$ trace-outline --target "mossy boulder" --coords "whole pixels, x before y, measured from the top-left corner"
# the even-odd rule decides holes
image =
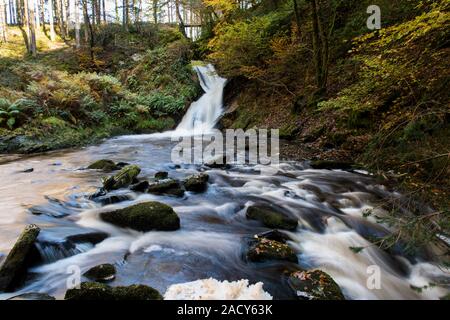
[[[264,238],[271,240],[278,241],[276,242],[286,243],[289,239],[290,241],[290,237],[276,229],[273,229],[271,230],[259,233],[254,236],[255,239]]]
[[[106,159],[100,159],[102,160],[98,160],[88,166],[88,169],[101,170],[108,172],[116,170],[120,169],[119,168],[112,160]]]
[[[149,184],[147,191],[147,192],[160,195],[162,194],[171,195],[179,197],[181,197],[184,195],[184,191],[179,181],[174,179],[164,179],[166,180],[162,180]]]
[[[115,267],[111,264],[101,264],[90,269],[86,272],[83,275],[87,278],[93,281],[98,282],[106,282],[111,281],[115,279],[116,271]]]
[[[129,228],[145,232],[152,230],[169,231],[180,229],[180,220],[178,216],[171,207],[159,202],[152,201],[150,202],[140,203],[129,207],[109,212],[103,212],[99,215],[103,221],[111,223],[120,227]]]
[[[115,301],[130,300],[162,300],[162,296],[156,289],[143,285],[137,285],[113,287],[107,286],[109,285],[93,282],[82,282],[79,289],[76,288],[67,290],[65,296],[66,300],[111,300]]]
[[[310,271],[297,271],[292,273],[289,277],[288,282],[289,286],[293,289],[299,299],[306,300],[345,300],[341,290],[337,283],[326,273],[320,270],[314,270]]]
[[[107,195],[97,197],[92,200],[103,205],[115,204],[118,203],[131,200],[134,198],[131,194],[105,194]]]
[[[247,209],[246,216],[247,218],[253,220],[257,220],[263,223],[266,227],[273,228],[291,230],[296,230],[298,223],[297,219],[292,218],[283,213],[277,211],[270,207],[260,206],[251,206]]]
[[[277,241],[271,240],[264,238],[259,238],[251,245],[247,253],[247,257],[249,261],[256,262],[260,262],[274,260],[283,260],[292,262],[297,263],[298,261],[297,257],[293,249],[286,244]]]
[[[127,187],[133,183],[141,171],[139,167],[135,165],[130,165],[123,167],[116,175],[103,179],[103,188],[107,191],[114,190]]]
[[[137,192],[146,192],[149,186],[149,182],[147,181],[142,181],[132,185],[130,188],[130,190]]]
[[[204,173],[200,173],[202,174],[194,175],[190,176],[185,179],[183,183],[186,190],[189,191],[198,192],[202,192],[206,191],[209,178],[209,175]]]
[[[154,179],[160,180],[167,179],[168,177],[168,172],[164,171],[160,171],[156,173],[155,173],[154,177],[156,178]]]
[[[12,249],[6,258],[0,269],[0,292],[13,290],[16,285],[21,281],[28,267],[32,264],[32,260],[38,256],[35,244],[37,238],[40,232],[40,228],[35,225],[28,225],[23,231]]]

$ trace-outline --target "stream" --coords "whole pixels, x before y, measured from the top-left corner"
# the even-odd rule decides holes
[[[233,165],[223,169],[190,164],[175,166],[171,160],[171,151],[176,143],[166,134],[123,136],[110,139],[100,144],[76,150],[66,150],[31,156],[0,157],[0,262],[6,256],[26,224],[35,223],[42,229],[38,239],[38,248],[45,261],[32,268],[24,286],[16,292],[0,294],[2,300],[26,292],[43,292],[62,299],[66,290],[68,271],[73,264],[83,271],[102,263],[113,263],[117,270],[116,278],[110,285],[146,284],[164,293],[170,285],[210,278],[232,281],[246,279],[251,283],[262,282],[265,290],[276,299],[295,299],[283,275],[284,270],[309,269],[317,268],[330,274],[339,285],[347,299],[437,299],[448,293],[447,288],[434,286],[418,292],[410,286],[421,287],[443,280],[449,283],[449,274],[423,257],[406,257],[385,252],[366,240],[367,235],[384,235],[389,228],[376,223],[375,218],[362,216],[366,210],[372,209],[380,216],[388,214],[377,205],[385,198],[401,196],[389,191],[366,172],[311,169],[306,162],[281,162],[275,169],[276,174],[266,174],[262,165]],[[209,174],[208,190],[203,193],[188,192],[181,198],[133,192],[123,189],[111,192],[126,200],[115,204],[102,204],[87,197],[101,187],[101,179],[106,173],[82,169],[96,160],[104,158],[138,165],[142,170],[138,179],[151,179],[157,171],[167,171],[172,178],[181,179],[201,171]],[[256,221],[248,220],[245,215],[246,208],[254,204],[269,204],[280,207],[299,220],[299,226],[294,232],[285,232],[291,239],[288,243],[298,255],[299,264],[277,261],[258,263],[247,262],[244,258],[247,241],[255,234],[269,230]],[[181,229],[176,231],[153,231],[145,233],[119,228],[100,220],[99,213],[154,199],[172,206],[181,219]],[[222,111],[221,99],[225,80],[212,74],[213,67],[197,67],[205,95],[192,105],[176,132],[184,134],[201,126],[203,131],[213,128]],[[68,247],[66,241],[69,236],[102,231],[110,236],[96,244],[80,241]],[[376,265],[381,269],[381,285],[379,289],[369,289],[367,285],[368,267]],[[353,252],[349,247],[368,247],[358,253]]]

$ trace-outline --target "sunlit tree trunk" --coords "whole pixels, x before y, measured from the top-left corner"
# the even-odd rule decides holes
[[[65,31],[67,36],[69,36],[71,27],[70,16],[70,1],[68,0],[64,0],[63,4],[64,12],[64,16],[66,31]]]
[[[74,9],[75,27],[75,36],[76,48],[80,48],[80,28],[79,5],[79,0],[75,0],[74,3]]]
[[[86,34],[87,36],[88,34],[90,55],[91,61],[94,61],[94,52],[93,50],[95,38],[94,40],[94,33],[92,25],[90,21],[89,16],[87,2],[89,0],[82,0],[84,18],[84,22],[86,30]],[[92,19],[96,18],[93,15]]]
[[[154,23],[157,24],[158,22],[158,0],[152,0],[153,16]]]
[[[35,25],[38,30],[40,27],[40,14],[39,1],[35,1],[33,0],[32,2],[35,10]]]
[[[23,2],[24,20],[27,29],[28,39],[28,52],[34,56],[36,55],[36,42],[35,27],[35,23],[34,6],[30,4],[29,0],[24,0]]]
[[[178,20],[179,25],[179,29],[182,34],[186,39],[187,37],[185,29],[185,24],[184,24],[182,16],[180,10],[180,4],[179,0],[175,0],[175,7]]]
[[[6,8],[6,4],[5,0],[0,0],[0,42],[6,42],[7,40],[7,23]]]
[[[46,34],[47,34],[45,22],[45,7],[44,0],[38,0],[39,2],[39,9],[40,19],[41,23],[43,32]]]
[[[106,11],[105,0],[102,0],[102,8],[103,18],[103,22],[106,23]]]
[[[129,5],[128,0],[123,0],[123,25],[126,31],[127,29],[128,31],[129,19]]]
[[[59,31],[61,35],[62,38],[66,38],[66,32],[64,24],[63,11],[63,5],[62,1],[64,0],[56,0],[56,7],[58,23]]]
[[[51,41],[55,41],[56,37],[56,35],[54,25],[54,5],[53,0],[48,0],[49,5],[48,9],[49,13],[50,31],[50,37]]]
[[[115,0],[115,17],[116,23],[120,23],[119,9],[119,5],[118,0]]]

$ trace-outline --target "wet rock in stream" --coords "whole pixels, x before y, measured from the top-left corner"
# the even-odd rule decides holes
[[[156,173],[155,173],[154,177],[156,178],[154,179],[160,180],[167,179],[168,177],[168,172],[164,171],[160,171]]]
[[[155,289],[151,287],[143,285],[120,286],[116,287],[111,287],[107,285],[95,282],[83,282],[79,289],[68,289],[64,299],[69,300],[111,300],[115,301],[128,300],[163,300],[162,295]]]
[[[106,282],[111,281],[115,279],[116,271],[115,267],[111,264],[101,264],[90,269],[82,275],[89,279],[96,282]]]
[[[338,284],[326,273],[320,270],[313,270],[309,271],[297,271],[292,273],[289,277],[288,282],[289,286],[293,289],[299,299],[306,300],[343,300],[345,299]]]
[[[36,260],[34,264],[45,263],[50,263],[85,252],[92,248],[97,244],[106,239],[109,235],[106,233],[98,231],[96,231],[70,235],[62,239],[55,240],[46,236],[44,231],[36,241],[36,247],[39,253],[39,259]]]
[[[146,232],[151,230],[168,231],[178,230],[180,227],[180,220],[178,216],[171,207],[159,202],[151,201],[147,202],[141,203],[128,207],[109,212],[104,212],[100,213],[100,216],[103,221],[111,223],[117,226]]]
[[[283,260],[292,262],[297,264],[298,260],[294,250],[287,245],[281,242],[276,241],[263,238],[259,238],[251,245],[247,253],[247,260],[254,262],[260,262],[274,260]]]
[[[148,192],[153,194],[162,195],[162,194],[175,196],[177,197],[181,197],[184,195],[184,191],[179,181],[174,179],[164,179],[166,180],[162,180],[149,184],[147,191]]]
[[[254,236],[257,239],[261,238],[265,238],[271,240],[283,243],[287,243],[285,242],[291,239],[285,234],[276,229],[272,229],[274,230],[271,230],[259,233]]]
[[[290,230],[296,230],[298,223],[297,219],[292,218],[281,212],[279,212],[272,208],[268,206],[251,206],[247,208],[246,217],[252,220],[257,220],[263,223],[266,227]]]
[[[103,205],[106,205],[119,203],[124,201],[128,201],[133,199],[133,196],[130,194],[108,194],[100,196],[99,196],[92,199],[94,201]]]
[[[102,160],[98,160],[91,164],[86,168],[96,170],[101,170],[107,172],[118,170],[119,168],[112,160],[106,159],[100,159]]]
[[[198,192],[202,192],[206,191],[209,178],[209,175],[204,173],[200,173],[200,174],[190,176],[185,179],[183,183],[185,188],[187,191]]]
[[[129,165],[122,168],[116,175],[103,179],[103,189],[107,191],[114,190],[127,187],[134,183],[135,180],[141,171],[139,167],[135,165]]]
[[[132,185],[130,188],[130,190],[137,192],[145,192],[147,191],[149,186],[149,182],[147,181],[142,181]]]
[[[23,279],[26,273],[27,268],[39,257],[35,245],[36,240],[40,232],[40,228],[35,225],[28,225],[23,231],[16,242],[14,246],[6,258],[0,269],[0,292],[13,290]]]

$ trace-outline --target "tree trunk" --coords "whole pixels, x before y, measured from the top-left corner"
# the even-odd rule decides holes
[[[79,7],[79,0],[75,0],[74,7],[75,13],[74,11],[75,23],[75,37],[76,47],[77,49],[80,48],[80,26]]]
[[[30,5],[29,0],[24,0],[23,4],[25,5],[23,6],[25,25],[26,25],[28,38],[28,52],[34,56],[36,55],[36,44],[35,27],[35,23],[34,6]]]
[[[10,20],[10,24],[15,25],[16,23],[16,17],[14,9],[14,2],[13,0],[9,0],[9,12]]]
[[[66,30],[65,31],[66,35],[69,36],[71,27],[70,18],[69,20],[70,14],[70,1],[68,0],[64,0],[63,4],[64,10],[64,17]]]
[[[115,17],[116,23],[120,23],[119,9],[119,5],[118,0],[115,0]]]
[[[106,11],[105,0],[102,0],[102,9],[103,17],[103,21],[106,25]]]
[[[48,35],[47,34],[45,22],[45,7],[44,0],[39,0],[39,5],[40,9],[39,14],[40,12],[40,19],[42,27],[44,34]]]
[[[93,28],[89,18],[89,15],[87,5],[87,0],[83,0],[83,5],[84,21],[86,29],[87,30],[86,35],[88,34],[89,40],[89,44],[90,56],[92,63],[94,60],[94,53],[93,49],[95,41],[94,36]],[[95,17],[96,16],[91,17],[94,19]]]
[[[7,40],[7,23],[6,8],[6,4],[5,0],[0,0],[0,42],[6,42]]]
[[[184,24],[182,16],[180,11],[180,7],[179,0],[175,0],[175,6],[176,12],[178,19],[179,23],[179,27],[180,31],[185,38],[187,38],[186,32],[185,29],[185,24]]]
[[[94,0],[95,8],[95,14],[96,24],[99,25],[101,24],[101,10],[100,6],[101,6],[100,0]],[[94,17],[93,18],[94,20]]]
[[[58,20],[58,25],[60,34],[63,39],[66,37],[65,29],[64,25],[63,14],[63,6],[62,1],[64,0],[56,0],[56,12]]]
[[[53,0],[48,0],[49,6],[49,13],[50,31],[50,37],[51,41],[55,41],[56,37],[56,35],[54,25],[54,5]]]
[[[152,0],[153,14],[154,23],[157,24],[158,22],[158,0]]]
[[[35,9],[35,27],[38,29],[40,29],[40,14],[39,1],[31,1],[33,2],[33,6]]]
[[[311,11],[312,15],[313,35],[312,34],[313,41],[314,61],[316,72],[316,83],[318,90],[318,94],[322,95],[326,93],[327,86],[328,70],[328,57],[329,53],[328,42],[328,35],[324,31],[324,27],[320,18],[319,6],[318,5],[317,0],[310,0]]]
[[[123,0],[123,25],[126,31],[127,30],[128,32],[129,16],[129,11],[128,0]]]

